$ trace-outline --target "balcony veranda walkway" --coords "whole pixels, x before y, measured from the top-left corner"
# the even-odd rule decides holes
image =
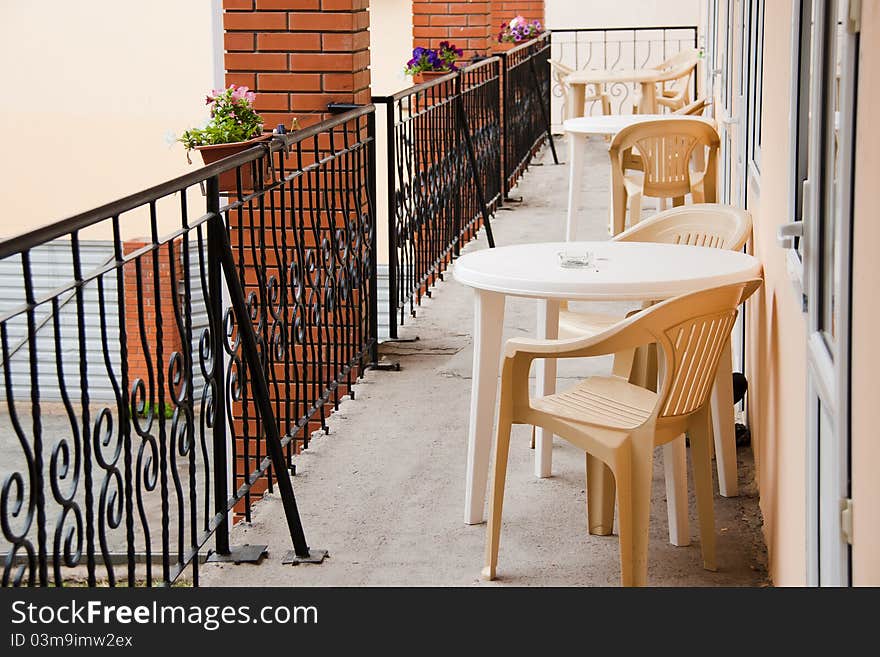
[[[554,476],[546,479],[534,478],[528,427],[515,427],[512,441],[499,566],[499,580],[481,583],[485,525],[467,526],[462,521],[466,437],[472,357],[472,293],[447,275],[417,311],[418,317],[401,327],[401,338],[419,337],[418,341],[382,345],[382,354],[400,363],[400,372],[372,371],[356,387],[356,401],[346,400],[329,419],[330,435],[317,435],[307,451],[296,458],[297,474],[293,481],[309,544],[329,550],[331,557],[321,565],[282,566],[281,559],[290,546],[280,498],[269,496],[256,505],[252,525],[240,524],[231,531],[231,544],[269,544],[269,556],[259,565],[206,564],[202,573],[203,586],[492,585],[536,585],[559,586],[617,585],[619,581],[618,538],[589,536],[586,529],[583,454],[557,438],[554,447]],[[660,586],[752,586],[766,583],[765,557],[750,448],[739,448],[740,498],[715,498],[719,572],[702,570],[695,512],[691,499],[691,546],[675,547],[668,544],[662,458],[655,461],[648,583]],[[568,167],[553,165],[547,148],[511,195],[524,199],[498,212],[492,224],[497,245],[562,239]],[[587,220],[580,221],[579,239],[607,239],[608,168],[605,142],[593,141],[587,161],[584,197]],[[533,335],[535,320],[534,301],[508,299],[505,336]],[[560,387],[586,373],[610,369],[610,361],[560,363]],[[488,248],[483,232],[466,250]],[[561,139],[556,149],[566,153]]]

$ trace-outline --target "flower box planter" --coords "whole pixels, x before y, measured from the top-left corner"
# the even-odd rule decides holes
[[[432,82],[437,79],[444,76],[448,75],[453,71],[422,71],[413,75],[413,84],[420,84],[428,82]]]
[[[536,37],[529,39],[518,42],[499,42],[495,44],[493,52],[497,53],[501,53],[506,52],[514,48],[519,47],[532,42],[535,41]]]
[[[199,151],[206,166],[222,159],[239,153],[250,148],[256,144],[271,139],[272,133],[266,133],[246,141],[211,145],[198,146],[194,149]],[[233,169],[219,174],[219,187],[221,191],[238,192],[236,170]],[[253,167],[251,163],[240,166],[242,191],[254,189],[253,175]]]

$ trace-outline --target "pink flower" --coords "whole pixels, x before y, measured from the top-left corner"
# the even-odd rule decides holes
[[[526,23],[524,16],[518,15],[511,20],[509,24],[510,28],[513,28]]]

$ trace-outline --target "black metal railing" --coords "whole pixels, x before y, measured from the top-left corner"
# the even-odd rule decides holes
[[[500,59],[490,58],[429,82],[406,89],[391,96],[373,98],[373,102],[385,105],[387,133],[389,301],[390,336],[396,339],[398,323],[402,323],[407,309],[412,313],[458,252],[484,225],[492,245],[490,219],[502,197],[501,172]]]
[[[373,97],[372,102],[385,106],[387,141],[389,313],[389,337],[398,338],[398,327],[430,291],[465,244],[474,238],[481,226],[486,228],[489,245],[494,246],[490,219],[550,134],[550,79],[547,62],[550,50],[549,33],[499,56],[483,59],[446,76],[405,89],[391,96]]]
[[[683,48],[698,48],[698,28],[694,26],[664,26],[660,27],[596,28],[551,29],[552,39],[551,58],[575,70],[588,69],[637,69],[656,66]],[[637,94],[638,83],[619,83],[609,84],[607,89],[611,102],[612,114],[630,114]],[[558,80],[554,79],[552,91],[552,123],[555,129],[561,128],[564,116],[565,93],[563,87]],[[590,113],[601,113],[601,103],[593,101]],[[693,97],[696,97],[696,76],[693,76]]]
[[[324,553],[307,546],[289,475],[296,451],[307,444],[309,431],[324,425],[327,405],[337,404],[376,354],[375,114],[368,105],[290,135],[279,136],[222,161],[121,200],[0,243],[0,271],[19,279],[18,299],[6,294],[0,302],[0,471],[3,475],[0,491],[4,585],[59,585],[78,577],[88,584],[169,585],[191,568],[192,584],[199,584],[199,566],[213,535],[215,555],[236,560],[247,558],[229,544],[229,518],[233,510],[249,518],[251,495],[276,486],[283,502],[296,560],[320,559]],[[99,246],[109,255],[90,255]]]
[[[505,194],[514,187],[538,150],[550,135],[551,89],[551,78],[548,62],[551,50],[551,33],[544,33],[538,38],[499,54],[502,59],[503,79],[503,165]],[[550,144],[555,162],[559,163],[551,136]]]

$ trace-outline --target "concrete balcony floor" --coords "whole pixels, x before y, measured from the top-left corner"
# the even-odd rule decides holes
[[[269,556],[259,565],[206,564],[201,572],[203,586],[358,586],[362,585],[615,586],[619,583],[618,538],[590,536],[586,528],[583,453],[557,437],[553,451],[553,477],[535,479],[528,427],[515,426],[511,447],[497,582],[480,581],[486,525],[467,526],[463,522],[465,451],[472,360],[472,293],[447,275],[402,329],[401,337],[419,337],[418,341],[383,345],[382,353],[401,364],[400,372],[370,371],[356,389],[356,400],[346,400],[329,420],[330,434],[317,436],[297,461],[297,474],[293,482],[309,545],[329,550],[331,557],[321,565],[282,566],[281,559],[290,546],[280,498],[269,495],[255,506],[252,524],[233,528],[231,543],[269,544]],[[691,546],[675,548],[668,541],[662,455],[658,449],[655,467],[648,583],[659,586],[753,586],[766,584],[766,560],[750,447],[738,449],[740,497],[728,499],[716,495],[715,506],[719,570],[711,573],[702,569],[694,502],[691,498]],[[568,167],[554,166],[547,147],[511,195],[524,200],[499,211],[492,223],[498,245],[563,239]],[[607,239],[608,170],[605,141],[591,142],[584,183],[584,207],[578,235],[581,239]],[[508,298],[505,337],[532,335],[535,327],[535,302]],[[609,371],[609,359],[561,362],[559,388],[587,374]],[[484,233],[465,250],[487,248]],[[626,304],[604,304],[610,310],[625,312]],[[561,138],[556,145],[562,159],[566,150]]]

